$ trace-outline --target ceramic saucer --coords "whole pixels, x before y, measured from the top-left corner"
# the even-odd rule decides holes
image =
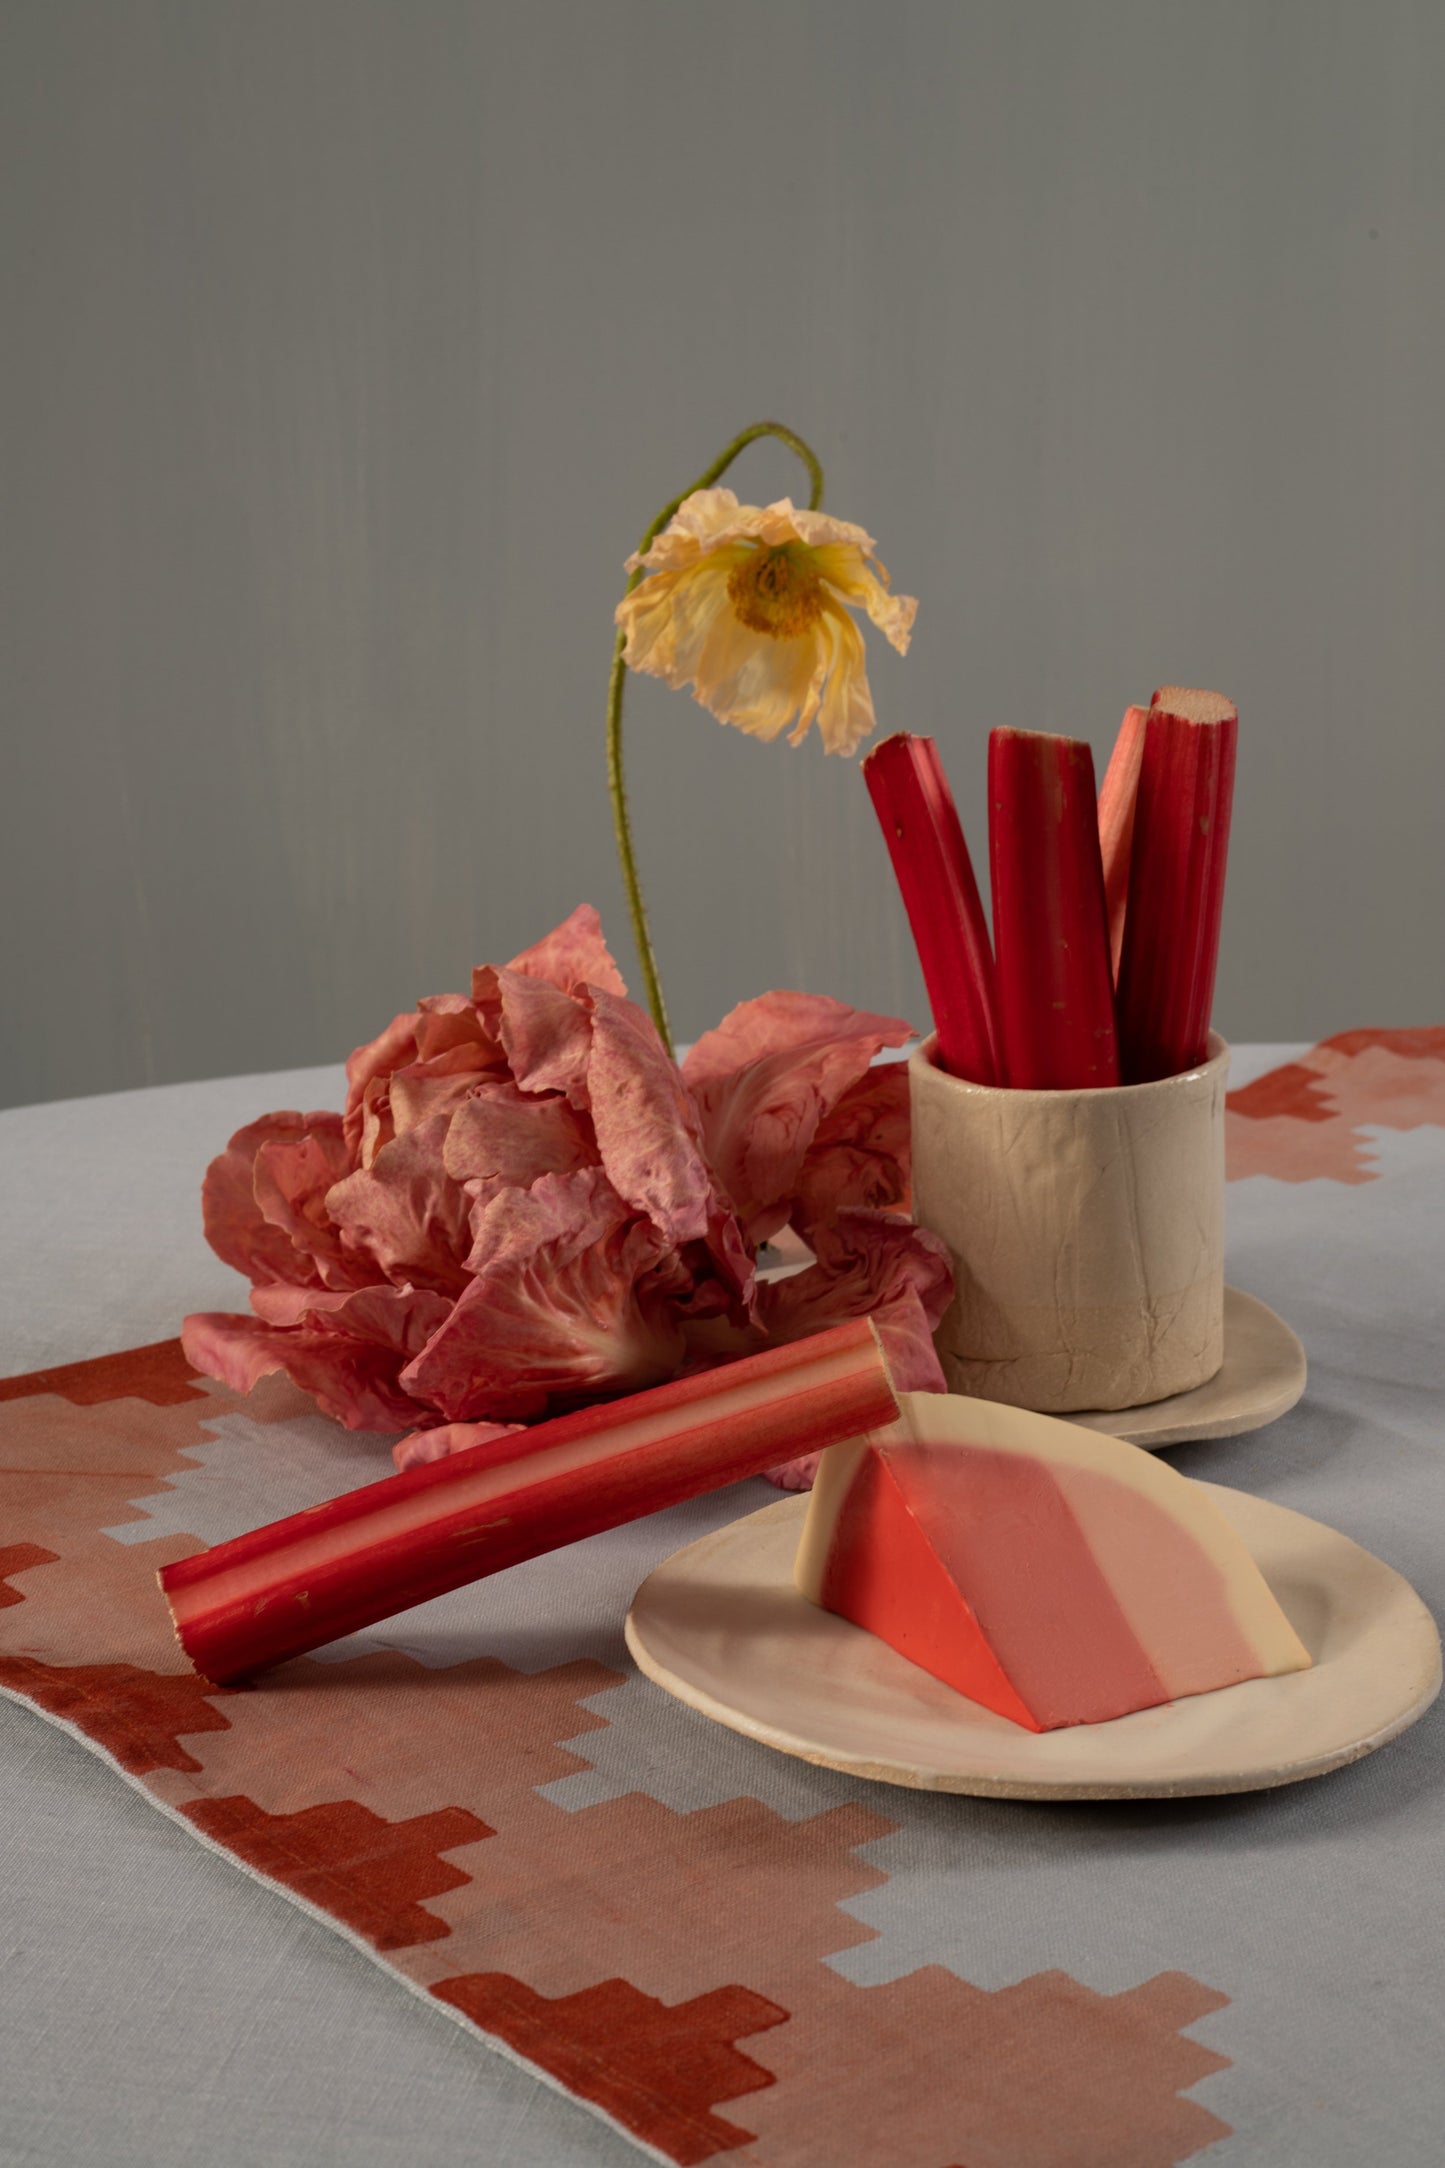
[[[789,1498],[710,1534],[665,1561],[637,1591],[625,1626],[629,1649],[648,1678],[715,1721],[783,1752],[856,1776],[922,1789],[998,1797],[1062,1800],[1191,1796],[1268,1788],[1323,1774],[1375,1750],[1414,1722],[1434,1700],[1441,1683],[1440,1636],[1422,1601],[1400,1575],[1344,1536],[1289,1509],[1225,1487],[1202,1485],[1241,1536],[1314,1659],[1313,1669],[1184,1699],[1108,1722],[1035,1735],[963,1698],[857,1626],[806,1601],[793,1587],[792,1564],[808,1500]]]
[[[1262,1428],[1293,1408],[1304,1392],[1307,1373],[1304,1348],[1289,1326],[1260,1300],[1228,1286],[1224,1292],[1225,1359],[1219,1372],[1202,1387],[1161,1401],[1130,1409],[1070,1414],[1065,1419],[1150,1449],[1196,1440],[1230,1437]]]

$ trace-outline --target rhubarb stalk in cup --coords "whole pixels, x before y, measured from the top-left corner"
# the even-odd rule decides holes
[[[1186,1072],[1205,1060],[1219,947],[1237,742],[1235,706],[1216,692],[1166,685],[1145,708],[1127,708],[1096,805],[1092,753],[1082,740],[1003,727],[990,733],[988,787],[993,930],[990,943],[957,810],[934,741],[899,734],[885,741],[865,763],[865,775],[910,922],[934,1017],[936,1066],[969,1082],[1035,1090],[1078,1090],[1150,1082]]]
[[[1092,757],[1088,744],[1068,737],[998,728],[990,736],[988,764],[990,847],[1004,1083],[1029,1090],[1104,1087],[1120,1082],[1108,933]]]
[[[1117,978],[1122,947],[1139,773],[1141,767],[1148,709],[1131,705],[1125,712],[1098,797],[1098,822],[1113,975]]]
[[[863,772],[889,851],[918,952],[938,1037],[938,1060],[948,1072],[982,1084],[1001,1081],[995,1001],[993,957],[976,879],[955,805],[934,740],[899,733],[884,741],[863,763]]]
[[[1139,776],[1118,987],[1120,1032],[1126,1081],[1148,1082],[1190,1069],[1205,1058],[1219,947],[1236,758],[1237,718],[1233,704],[1215,692],[1167,686],[1156,691],[1147,719]]]

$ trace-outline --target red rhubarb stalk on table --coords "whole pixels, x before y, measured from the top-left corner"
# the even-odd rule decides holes
[[[992,1084],[1001,1081],[994,996],[994,963],[978,887],[954,802],[934,740],[901,733],[885,739],[865,761],[863,772],[887,845],[916,946],[935,1023],[939,1065],[948,1072],[974,1082]]]
[[[1217,692],[1165,686],[1155,693],[1145,726],[1118,993],[1121,1058],[1126,1082],[1147,1082],[1182,1072],[1205,1059],[1218,955],[1236,758],[1237,718],[1233,704]]]
[[[420,1466],[166,1567],[158,1576],[184,1650],[201,1674],[226,1685],[490,1574],[893,1421],[898,1409],[876,1332],[867,1318],[612,1402],[594,1406]]]
[[[1123,938],[1139,773],[1142,759],[1148,709],[1132,705],[1125,711],[1098,796],[1098,819],[1112,968],[1117,981]]]
[[[989,744],[990,849],[1003,1081],[1015,1088],[1066,1089],[1110,1086],[1119,1082],[1113,990],[1092,755],[1082,740],[1005,728],[992,731]]]

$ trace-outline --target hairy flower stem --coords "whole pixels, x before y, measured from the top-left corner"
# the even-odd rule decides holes
[[[619,630],[615,638],[607,702],[607,768],[617,848],[630,911],[633,935],[642,970],[648,1006],[670,1058],[674,1053],[633,846],[624,777],[622,746],[622,717],[626,677],[625,634]],[[820,509],[824,492],[824,476],[820,462],[805,441],[781,423],[766,421],[754,424],[735,437],[699,477],[661,510],[642,536],[638,554],[645,554],[658,534],[667,526],[687,497],[716,483],[749,444],[762,437],[775,437],[795,453],[806,468],[810,479],[809,509]],[[646,575],[640,570],[631,574],[625,591],[630,594]]]

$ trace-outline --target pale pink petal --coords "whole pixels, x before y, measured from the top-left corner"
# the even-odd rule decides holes
[[[303,1281],[317,1286],[322,1282],[311,1255],[298,1250],[287,1225],[272,1223],[257,1200],[255,1184],[257,1155],[267,1146],[302,1146],[314,1127],[320,1132],[338,1120],[332,1112],[312,1115],[286,1111],[269,1114],[235,1132],[225,1151],[210,1163],[202,1188],[203,1226],[209,1244],[220,1258],[258,1284]]]
[[[402,1357],[392,1349],[374,1345],[345,1333],[300,1329],[284,1331],[245,1316],[214,1313],[189,1316],[182,1326],[182,1342],[188,1362],[243,1394],[264,1376],[282,1371],[322,1409],[352,1430],[394,1431],[416,1424],[419,1404],[396,1383]]]
[[[421,1355],[401,1374],[404,1386],[440,1409],[449,1420],[529,1418],[558,1405],[640,1389],[674,1374],[683,1353],[682,1332],[665,1299],[649,1294],[648,1277],[663,1252],[656,1229],[631,1213],[598,1168],[567,1176],[544,1176],[528,1191],[505,1189],[485,1209],[477,1233],[478,1274]]]
[[[587,1074],[588,1093],[602,1164],[614,1189],[633,1210],[648,1215],[669,1248],[705,1237],[716,1208],[713,1177],[701,1150],[693,1107],[675,1063],[668,1056],[650,1018],[634,1004],[599,991],[593,995],[593,1039]]]
[[[359,1170],[330,1191],[326,1205],[344,1237],[346,1248],[375,1260],[385,1278],[451,1294],[459,1293],[465,1283],[464,1261],[471,1244],[470,1200],[444,1170],[443,1149],[450,1117],[443,1114],[385,1145],[370,1168]]]
[[[484,1423],[443,1424],[431,1429],[416,1431],[399,1441],[392,1449],[393,1462],[399,1472],[487,1444],[499,1444],[526,1430],[527,1426],[513,1423]],[[504,1449],[495,1456],[499,1462],[513,1457],[510,1449]]]
[[[591,1126],[562,1095],[523,1094],[512,1082],[500,1079],[475,1086],[453,1115],[445,1140],[442,1163],[454,1182],[498,1183],[527,1188],[544,1173],[569,1173],[599,1161]]]
[[[595,986],[622,997],[627,990],[604,938],[599,915],[592,905],[583,904],[542,940],[513,958],[506,968],[527,977],[548,981],[566,993],[578,985]]]

